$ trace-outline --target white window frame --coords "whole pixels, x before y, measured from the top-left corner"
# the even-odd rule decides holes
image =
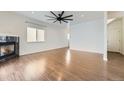
[[[27,27],[27,42],[44,42],[45,40],[45,30],[36,28],[34,27]]]

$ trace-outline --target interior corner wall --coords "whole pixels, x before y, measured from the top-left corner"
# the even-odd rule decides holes
[[[104,61],[108,61],[108,57],[107,48],[107,22],[108,16],[108,12],[105,11],[104,14],[104,50],[103,59]]]
[[[103,19],[99,19],[92,21],[90,21],[74,25],[71,26],[71,33],[70,31],[71,35],[70,44],[70,49],[78,50],[83,51],[94,52],[104,54],[104,17]]]
[[[44,27],[45,31],[45,42],[28,43],[27,41],[27,37],[26,35],[27,33],[26,28],[27,30],[27,26],[25,22],[25,21],[30,20],[32,22],[38,22],[39,24],[43,24],[40,20],[40,22],[36,20],[30,19],[26,17],[18,15],[12,12],[0,12],[0,36],[5,35],[12,35],[10,36],[16,35],[20,37],[20,55],[23,55],[33,53],[44,51],[52,49],[60,48],[65,47],[67,47],[67,42],[65,30],[67,29],[65,27],[61,27],[53,25],[49,25],[49,23],[45,29]]]
[[[124,56],[124,17],[122,17],[122,53]]]

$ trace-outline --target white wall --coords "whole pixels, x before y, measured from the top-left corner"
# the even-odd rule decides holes
[[[124,56],[124,17],[122,17],[122,53]]]
[[[123,28],[122,35],[122,54],[124,54],[124,12],[122,11],[112,11],[114,12],[109,12],[107,13],[108,19],[113,18],[118,18],[122,17],[122,21],[123,19],[122,24],[122,30]]]
[[[103,55],[104,51],[104,19],[98,19],[98,20],[86,22],[84,23],[78,24],[71,26],[71,33],[70,48],[72,49],[84,51],[94,52],[98,53],[102,53]]]
[[[122,52],[122,18],[117,18],[111,22],[107,25],[107,31],[108,41],[107,39],[108,43],[107,41],[108,45],[107,43],[108,48],[107,46],[108,51],[117,52],[123,53]]]
[[[108,12],[107,16],[108,14],[108,19],[120,17],[124,16],[124,11],[112,11]]]
[[[36,20],[30,19],[23,16],[21,16],[11,12],[0,12],[0,35],[18,35],[20,38],[20,55],[28,54],[38,52],[52,49],[59,48],[67,46],[66,34],[65,33],[66,28],[65,27],[61,27],[53,25],[49,25],[42,22],[40,22]],[[46,42],[45,40],[45,42],[35,43],[27,43],[26,34],[26,30],[27,24],[24,22],[26,21],[28,20],[36,23],[48,25],[46,26],[48,27],[42,28],[46,30],[45,37]]]
[[[103,59],[104,61],[108,61],[108,59],[107,54],[108,56],[107,51],[107,19],[108,17],[107,12],[104,12],[104,52]]]

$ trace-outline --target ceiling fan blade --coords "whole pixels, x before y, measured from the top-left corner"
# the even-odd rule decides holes
[[[74,15],[68,15],[70,16],[61,17],[64,19],[65,18],[72,17]]]
[[[59,21],[60,23],[61,25],[61,20]]]
[[[73,21],[73,19],[62,19],[64,20],[68,20]]]
[[[63,20],[62,19],[63,22],[68,23],[67,21]]]
[[[59,20],[55,20],[53,23],[57,22]]]
[[[47,17],[52,18],[57,18],[55,17],[51,17],[53,16],[44,15]]]
[[[64,13],[64,11],[62,11],[60,17],[62,17]]]
[[[70,15],[62,17],[64,13],[64,11],[63,11],[60,13],[56,15],[54,12],[50,11],[50,13],[53,13],[51,14],[55,16],[51,16],[45,15],[45,16],[50,18],[46,20],[53,20],[53,23],[57,22],[58,20],[60,24],[63,22],[68,23],[68,21],[72,21],[73,19],[69,17],[73,17],[73,15]]]
[[[50,11],[57,19],[58,16],[56,14],[51,11]]]
[[[49,20],[57,20],[55,19],[46,19]]]

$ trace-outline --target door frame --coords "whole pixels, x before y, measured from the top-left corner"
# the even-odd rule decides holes
[[[118,35],[119,35],[119,51],[117,51],[117,52],[122,54],[122,36],[123,26],[122,22],[123,24],[123,17],[118,17],[113,21],[120,20],[121,20],[121,30]],[[107,46],[107,51],[108,53],[108,48],[109,47]],[[108,31],[108,23],[107,25],[107,29]],[[108,32],[107,31],[107,36],[108,36]],[[107,44],[108,45],[108,42],[107,43]],[[114,52],[113,50],[112,52]],[[108,38],[107,40],[108,41]],[[115,50],[115,52],[116,52],[116,51]]]

